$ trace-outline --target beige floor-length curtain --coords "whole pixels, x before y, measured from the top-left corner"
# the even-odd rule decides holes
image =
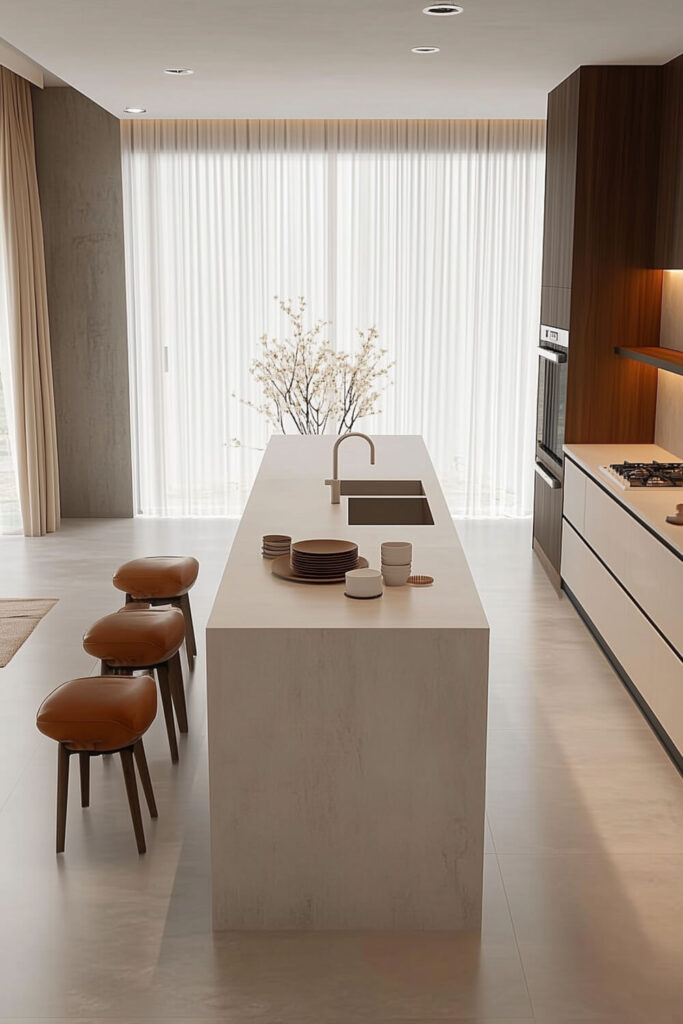
[[[49,332],[43,238],[36,169],[30,87],[26,81],[5,68],[0,68],[0,206],[1,222],[0,243],[5,247],[5,256],[15,454],[20,502],[25,536],[36,536],[55,531],[59,525],[59,486],[53,384]]]
[[[325,335],[339,350],[354,351],[356,331],[374,325],[395,366],[378,415],[360,420],[357,427],[369,433],[423,434],[453,513],[470,516],[521,516],[532,507],[538,322],[542,253],[545,123],[537,120],[203,121],[122,121],[131,390],[138,512],[150,515],[239,515],[270,430],[266,420],[240,398],[261,405],[261,395],[249,371],[262,335],[281,338],[288,332],[274,296],[308,298],[310,318],[333,321]]]

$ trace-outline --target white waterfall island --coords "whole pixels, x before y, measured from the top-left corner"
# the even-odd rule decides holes
[[[271,439],[232,548],[207,628],[208,715],[213,911],[215,929],[477,929],[481,920],[489,628],[462,549],[422,438],[415,436],[376,436],[376,466],[369,466],[368,444],[358,437],[345,440],[339,452],[341,480],[421,480],[434,525],[348,525],[347,496],[334,506],[324,482],[331,474],[333,437],[289,437]],[[303,585],[277,579],[259,552],[264,533],[287,533],[295,540],[321,537],[353,539],[372,567],[379,567],[382,540],[410,540],[413,544],[413,571],[434,576],[432,588],[388,588],[377,601],[347,600],[343,585]]]

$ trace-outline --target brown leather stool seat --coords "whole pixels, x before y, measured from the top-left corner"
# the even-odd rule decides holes
[[[196,581],[199,570],[199,562],[191,556],[152,556],[135,559],[120,566],[113,578],[114,586],[126,594],[126,601],[147,601],[153,604],[171,604],[180,609],[185,617],[185,639],[188,658],[193,659],[196,655],[196,643],[188,592]]]
[[[96,676],[71,680],[58,687],[41,704],[37,717],[37,728],[52,739],[65,744],[73,751],[83,750],[105,752],[115,751],[132,744],[147,731],[155,717],[157,709],[157,695],[154,680],[149,676]]]
[[[180,649],[185,637],[184,619],[182,613],[174,607],[164,611],[126,608],[125,614],[112,613],[96,621],[83,637],[83,645],[86,652],[113,667],[124,667],[143,668],[167,661]]]
[[[124,564],[119,568],[113,578],[114,586],[128,594],[135,600],[143,600],[151,598],[162,598],[167,599],[181,596],[189,591],[196,581],[199,569],[199,563],[195,558],[187,556],[154,556],[135,559]]]
[[[182,613],[178,608],[158,609],[140,609],[129,606],[96,621],[83,637],[83,646],[86,652],[101,661],[103,676],[113,672],[130,673],[135,670],[156,671],[172,759],[174,763],[179,759],[173,714],[174,706],[180,732],[188,732],[187,714],[179,651],[185,637],[185,621]]]
[[[137,763],[151,816],[156,818],[157,814],[142,738],[156,716],[157,697],[154,679],[149,676],[115,676],[78,678],[64,683],[49,694],[39,708],[36,721],[39,731],[59,743],[57,816],[57,853],[63,852],[65,844],[66,817],[70,755],[77,751],[80,761],[81,803],[84,808],[89,805],[89,758],[102,753],[120,753],[139,853],[146,850],[133,760]]]

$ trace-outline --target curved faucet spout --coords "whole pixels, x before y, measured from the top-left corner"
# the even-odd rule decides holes
[[[337,438],[333,450],[333,468],[332,479],[325,481],[325,483],[331,486],[331,503],[336,504],[340,503],[340,484],[338,472],[338,449],[342,442],[351,437],[360,437],[367,441],[370,448],[370,464],[375,465],[375,446],[371,438],[366,434],[359,432],[349,432]]]

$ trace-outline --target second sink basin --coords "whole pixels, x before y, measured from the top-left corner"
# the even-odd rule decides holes
[[[389,496],[385,497],[348,497],[348,525],[433,525],[434,523],[430,508],[426,497],[404,497]]]
[[[365,479],[361,480],[340,480],[340,495],[422,495],[426,494],[421,480],[386,480]]]

